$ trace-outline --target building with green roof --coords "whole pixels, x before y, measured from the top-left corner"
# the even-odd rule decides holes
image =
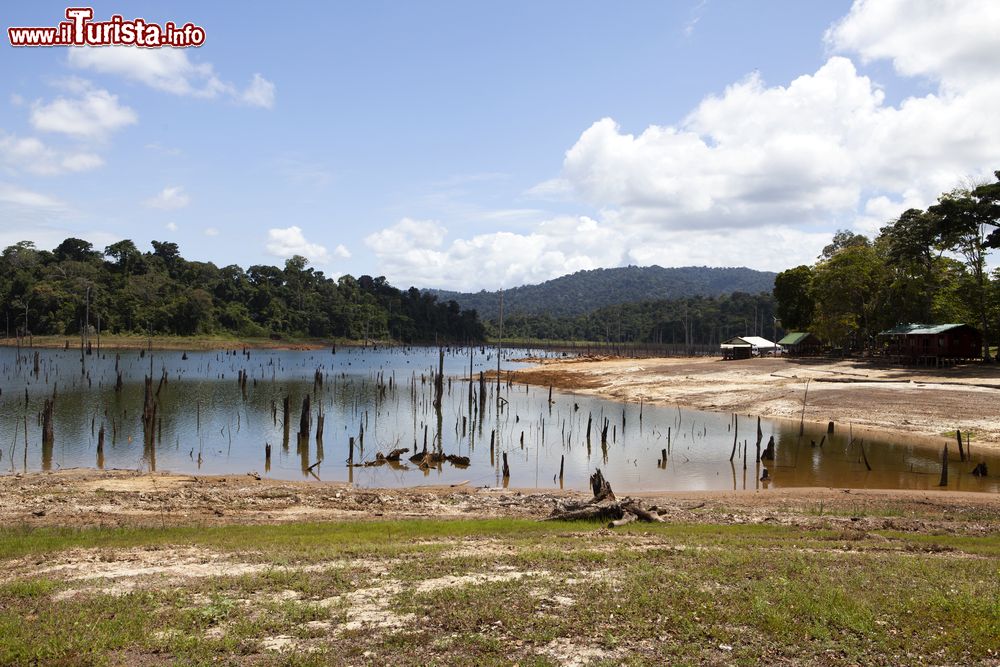
[[[914,323],[898,325],[879,333],[878,337],[884,355],[897,360],[913,363],[932,363],[936,365],[946,361],[982,360],[982,334],[976,329],[968,324],[956,323],[933,325]]]
[[[807,356],[817,354],[821,351],[822,344],[819,338],[810,332],[790,332],[777,342],[788,354],[796,356]]]

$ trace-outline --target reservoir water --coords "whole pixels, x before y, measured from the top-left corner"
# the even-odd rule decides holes
[[[773,436],[774,460],[757,461],[757,417],[623,403],[556,391],[514,383],[502,371],[498,401],[496,377],[479,378],[479,372],[497,369],[495,349],[447,348],[440,410],[434,406],[438,348],[397,348],[294,351],[167,351],[105,350],[81,357],[79,350],[0,349],[0,473],[81,467],[149,470],[207,474],[257,474],[269,478],[344,481],[368,487],[466,483],[476,486],[503,486],[503,461],[506,454],[510,487],[586,489],[588,476],[599,467],[617,492],[812,487],[939,489],[942,445],[949,442],[948,490],[1000,492],[1000,452],[977,447],[973,438],[971,459],[960,462],[954,435],[940,437],[940,444],[909,443],[904,439],[868,439],[839,424],[831,436],[824,429],[775,420],[761,419],[761,451]],[[422,466],[409,458],[425,447],[458,458]],[[517,359],[544,352],[512,348],[504,351],[503,371],[523,366]],[[151,422],[143,420],[147,376],[156,413]],[[43,438],[45,400],[51,399],[52,442]],[[303,400],[309,396],[308,437],[299,438]],[[398,461],[378,463],[377,455],[408,448]],[[982,461],[991,475],[981,478],[970,473]],[[316,438],[320,414],[323,421],[323,438]],[[348,465],[353,437],[353,465]]]

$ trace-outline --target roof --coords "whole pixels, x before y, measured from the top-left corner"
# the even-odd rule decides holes
[[[775,347],[775,343],[761,337],[755,336],[743,336],[741,337],[734,337],[725,341],[720,345],[723,347],[746,347],[769,348]]]
[[[810,332],[790,332],[777,343],[780,345],[795,345],[800,343],[812,335]]]
[[[907,324],[902,324],[887,330],[880,332],[880,335],[933,335],[943,333],[950,330],[968,325],[961,323],[956,323],[933,325],[911,323]]]
[[[771,348],[775,347],[775,343],[759,336],[742,336],[741,339],[759,348]]]
[[[724,348],[737,347],[752,347],[752,345],[749,341],[742,337],[734,337],[725,341],[720,345]]]

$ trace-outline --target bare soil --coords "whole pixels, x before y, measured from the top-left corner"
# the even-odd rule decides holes
[[[115,470],[101,471],[79,469],[0,476],[0,526],[49,527],[185,526],[194,525],[271,524],[308,521],[426,518],[447,519],[474,518],[546,518],[559,500],[588,498],[586,490],[557,492],[461,486],[394,489],[360,489],[337,483],[258,480],[250,476],[192,476]],[[1000,524],[1000,495],[946,491],[864,490],[801,488],[735,492],[712,491],[639,494],[646,506],[657,506],[668,522],[721,524],[774,523],[807,527],[838,527],[855,529],[988,534]]]
[[[677,405],[702,410],[760,415],[768,418],[801,419],[807,383],[809,388],[803,419],[814,423],[839,422],[883,433],[921,437],[939,437],[958,428],[973,432],[973,443],[1000,449],[1000,366],[973,363],[942,369],[889,367],[858,360],[767,358],[727,361],[715,358],[655,358],[643,359],[583,358],[569,360],[539,360],[536,367],[511,373],[514,380],[622,401]]]

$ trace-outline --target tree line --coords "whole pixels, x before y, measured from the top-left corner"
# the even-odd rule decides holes
[[[265,265],[219,267],[212,263],[184,260],[176,243],[153,240],[151,251],[141,252],[131,240],[123,240],[97,251],[90,242],[69,237],[51,251],[38,249],[28,240],[7,247],[0,255],[0,299],[5,317],[6,335],[77,335],[87,327],[104,332],[181,335],[229,334],[242,337],[301,337],[393,340],[401,342],[478,342],[484,338],[484,328],[475,311],[461,309],[455,301],[442,301],[415,288],[403,291],[389,285],[383,277],[345,275],[335,280],[309,266],[306,258],[296,255],[286,261],[283,268]]]
[[[881,228],[875,239],[848,231],[838,231],[813,266],[794,267],[776,275],[774,291],[778,316],[786,329],[812,331],[830,344],[846,351],[872,348],[879,332],[903,323],[969,323],[983,332],[985,359],[990,360],[990,346],[996,346],[1000,330],[1000,269],[988,272],[987,260],[989,251],[1000,248],[1000,170],[994,182],[943,193],[928,210],[910,209]]]
[[[581,315],[569,316],[517,314],[503,318],[503,334],[505,339],[520,339],[660,344],[685,347],[716,345],[734,336],[757,335],[765,337],[780,336],[783,332],[775,317],[775,302],[773,296],[766,292],[751,295],[740,291],[719,296],[696,296],[674,299],[649,300],[603,307]],[[487,331],[492,338],[499,334],[499,320],[487,320]]]

